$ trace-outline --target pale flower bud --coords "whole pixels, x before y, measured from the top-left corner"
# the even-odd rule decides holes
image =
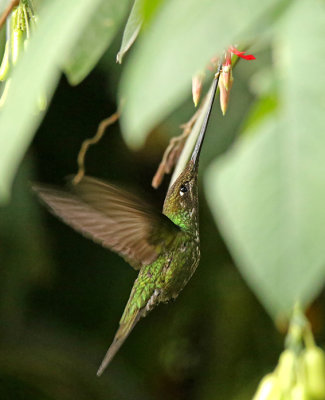
[[[287,349],[282,352],[280,356],[278,365],[276,369],[276,373],[281,387],[284,392],[288,392],[294,385],[296,374],[295,370],[297,358],[295,354],[292,350]]]
[[[325,356],[323,350],[318,347],[314,346],[306,349],[302,356],[302,361],[303,363],[307,390],[309,395],[313,397],[316,400],[325,400]]]
[[[201,96],[202,89],[204,77],[204,75],[203,73],[199,73],[192,77],[192,96],[195,107],[197,106]]]
[[[0,68],[0,81],[5,81],[8,76],[10,67],[9,56],[9,42],[7,39],[4,52],[3,57]]]
[[[281,400],[281,389],[277,378],[275,374],[274,373],[270,373],[265,376],[260,383],[258,387],[254,397],[253,396],[253,400]]]
[[[292,389],[289,396],[288,400],[310,400],[310,397],[309,397],[305,386],[301,383],[297,383]]]
[[[225,87],[228,92],[231,89],[233,81],[232,69],[232,65],[230,64],[225,64],[227,65],[223,65],[221,73],[220,79],[222,79]]]
[[[220,105],[223,116],[226,113],[229,101],[229,95],[230,91],[228,90],[226,90],[223,80],[220,75],[219,83],[220,99]]]

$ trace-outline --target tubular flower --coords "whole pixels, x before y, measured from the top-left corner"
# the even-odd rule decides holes
[[[204,73],[200,72],[199,73],[192,77],[192,93],[193,101],[196,108],[197,106],[201,96],[202,89],[204,77]]]
[[[230,46],[226,52],[225,56],[225,60],[223,64],[219,82],[220,98],[220,105],[223,115],[225,115],[228,106],[229,100],[229,95],[233,82],[232,66],[232,62],[231,55],[234,54],[243,59],[248,60],[256,60],[255,56],[251,55],[245,55],[245,51],[238,51],[234,46]]]
[[[220,75],[219,85],[220,95],[220,105],[223,115],[225,115],[228,106],[229,100],[229,96],[233,81],[232,68],[231,60],[231,56],[230,52],[227,52],[225,58]]]
[[[245,59],[246,60],[254,60],[257,58],[253,55],[249,54],[250,55],[245,55],[245,51],[239,51],[234,47],[230,46],[232,47],[229,47],[229,51],[234,54],[241,58]]]

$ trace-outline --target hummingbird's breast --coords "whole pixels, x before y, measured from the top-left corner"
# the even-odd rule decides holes
[[[172,251],[170,252],[163,269],[161,277],[161,281],[163,288],[161,301],[168,301],[172,298],[176,298],[180,292],[185,286],[192,276],[198,266],[200,258],[199,236],[197,231],[191,234],[183,232],[177,239],[177,243]]]
[[[162,302],[167,302],[177,297],[180,292],[185,286],[195,271],[199,263],[200,256],[199,237],[198,230],[193,230],[190,232],[181,231],[175,238],[153,263],[142,267],[132,289],[128,305],[122,317],[121,321],[125,319],[128,315],[133,313],[135,309],[143,310],[143,316],[152,309]]]

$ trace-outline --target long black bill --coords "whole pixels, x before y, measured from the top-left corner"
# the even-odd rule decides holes
[[[220,63],[214,79],[211,91],[211,95],[209,99],[208,109],[204,118],[203,125],[202,123],[201,129],[196,142],[195,147],[192,154],[191,159],[193,161],[195,169],[196,168],[198,168],[199,157],[202,146],[207,128],[210,116],[214,101],[218,85],[220,75],[222,66],[222,63]]]

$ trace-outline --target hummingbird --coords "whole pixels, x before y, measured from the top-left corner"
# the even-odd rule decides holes
[[[140,319],[144,317],[160,303],[164,303],[176,298],[195,272],[200,260],[198,201],[198,172],[199,158],[218,84],[220,72],[220,66],[214,78],[207,111],[192,154],[183,171],[168,190],[161,212],[134,195],[107,182],[86,176],[76,185],[72,185],[68,191],[44,185],[32,185],[35,191],[53,214],[80,233],[123,257],[133,268],[139,271],[123,313],[115,336],[96,374],[101,375]]]

